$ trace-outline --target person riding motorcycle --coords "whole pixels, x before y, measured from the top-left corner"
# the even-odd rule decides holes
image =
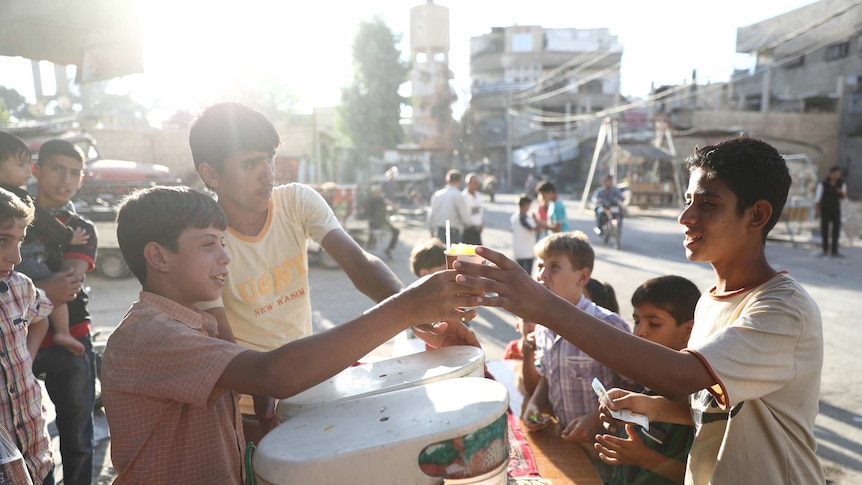
[[[609,175],[604,177],[603,182],[603,186],[596,189],[592,196],[592,201],[595,205],[596,223],[595,232],[599,235],[603,235],[603,228],[608,219],[608,212],[612,206],[620,206],[624,200],[623,194],[614,184],[614,175]],[[622,211],[620,211],[619,216],[621,223],[622,215]]]

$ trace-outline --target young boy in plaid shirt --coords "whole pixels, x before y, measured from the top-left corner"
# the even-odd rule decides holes
[[[34,216],[34,208],[7,190],[0,188],[0,343],[2,347],[0,354],[0,390],[0,423],[19,445],[29,472],[35,484],[53,485],[53,460],[41,396],[41,390],[32,371],[32,361],[48,328],[48,316],[53,307],[50,302],[28,277],[14,271],[14,266],[21,261],[20,245]]]

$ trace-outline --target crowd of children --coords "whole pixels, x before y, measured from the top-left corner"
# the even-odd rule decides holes
[[[232,259],[239,259],[248,273],[248,254],[225,248],[225,240],[244,240],[271,227],[273,195],[253,177],[243,180],[242,169],[258,170],[265,185],[272,183],[268,161],[277,142],[250,131],[225,139],[238,144],[213,152],[206,143],[223,128],[199,123],[191,136],[196,166],[206,184],[220,195],[219,200],[186,187],[155,187],[135,192],[124,201],[117,215],[117,237],[124,258],[143,290],[109,340],[102,369],[103,398],[112,438],[112,462],[119,474],[115,483],[241,483],[250,472],[243,466],[247,429],[238,406],[240,393],[271,399],[291,396],[334,375],[404,329],[440,322],[428,340],[436,345],[479,344],[465,323],[476,315],[475,306],[501,307],[520,317],[521,338],[511,344],[507,355],[523,359],[519,378],[527,399],[520,416],[525,429],[535,432],[555,419],[563,430],[560,438],[584,445],[605,483],[824,483],[813,436],[823,355],[820,311],[802,287],[785,272],[774,270],[765,259],[764,242],[785,204],[790,179],[784,159],[769,144],[743,136],[700,149],[688,160],[691,176],[679,222],[685,227],[685,248],[688,259],[712,264],[716,285],[702,295],[691,281],[676,275],[659,276],[642,283],[631,296],[633,328],[620,316],[614,288],[591,277],[595,256],[586,234],[568,231],[564,209],[549,181],[536,187],[549,214],[547,223],[530,214],[532,200],[524,194],[511,220],[515,260],[482,246],[476,251],[493,265],[456,262],[454,270],[445,270],[442,241],[433,239],[413,250],[409,264],[419,280],[405,288],[374,258],[364,267],[390,283],[384,291],[361,288],[378,303],[363,314],[324,333],[311,335],[304,317],[294,336],[253,346],[258,330],[232,326],[244,318],[235,307],[202,312],[200,302],[230,303]],[[10,138],[0,138],[0,301],[4,369],[9,369],[0,399],[2,427],[13,431],[35,483],[53,484],[52,463],[39,389],[31,368],[50,319],[55,341],[72,354],[84,351],[67,340],[69,318],[14,267],[23,261],[19,250],[37,208],[22,190],[29,151]],[[275,194],[285,199],[279,217],[290,219],[297,203],[312,207],[315,216],[294,228],[346,253],[335,258],[346,266],[355,249],[340,239],[340,227],[326,206],[294,186]],[[87,231],[64,226],[51,217],[54,234],[43,258],[63,258],[64,250],[91,243]],[[45,144],[36,171],[55,157],[84,158],[66,146]],[[648,417],[649,430],[611,418],[611,411],[626,408]],[[611,400],[598,404],[591,382],[596,377],[610,389]],[[263,423],[272,410],[254,409]],[[542,229],[551,233],[535,242]]]

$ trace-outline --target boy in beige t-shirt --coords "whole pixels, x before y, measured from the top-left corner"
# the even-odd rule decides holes
[[[678,352],[613,329],[551,294],[503,255],[483,247],[476,251],[500,269],[460,263],[458,281],[475,290],[498,292],[498,298],[484,298],[484,305],[500,306],[530,320],[541,322],[604,364],[661,395],[651,397],[619,390],[610,391],[613,409],[629,408],[655,421],[694,424],[696,434],[687,465],[685,483],[697,484],[776,483],[824,483],[825,479],[815,451],[814,422],[818,412],[820,381],[823,359],[823,335],[820,312],[815,302],[791,276],[777,271],[766,261],[765,238],[780,218],[791,181],[786,163],[776,149],[764,142],[743,136],[698,149],[688,160],[690,175],[685,207],[678,220],[685,228],[684,246],[689,260],[710,263],[715,273],[715,286],[701,296],[697,308],[688,347]],[[606,417],[611,428],[619,424]]]

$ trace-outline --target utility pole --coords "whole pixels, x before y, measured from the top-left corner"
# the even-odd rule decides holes
[[[512,167],[513,135],[512,102],[512,95],[511,91],[507,91],[506,96],[506,158],[505,162],[506,184],[506,189],[510,191],[512,187]]]

